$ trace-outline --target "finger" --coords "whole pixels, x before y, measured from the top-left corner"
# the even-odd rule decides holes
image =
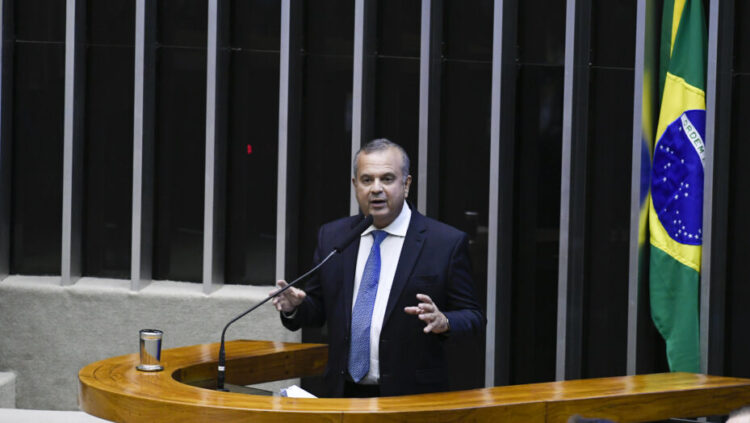
[[[424,329],[423,328],[424,333],[429,333],[432,331],[435,324],[435,322],[431,322],[430,324],[426,325]]]
[[[409,307],[405,307],[404,310],[407,314],[418,315],[421,313],[421,309],[419,307],[415,306],[407,306]]]
[[[291,288],[290,290],[296,299],[300,301],[304,300],[306,297],[306,292],[302,290],[295,288]]]
[[[302,301],[306,297],[306,293],[302,290],[292,287],[290,287],[282,292],[284,293],[279,293],[278,298],[284,299],[291,302]],[[278,292],[285,288],[279,288]]]
[[[416,296],[418,300],[422,301],[420,302],[430,303],[434,303],[430,297],[428,295],[419,293]]]
[[[421,320],[428,322],[432,322],[436,320],[437,316],[437,314],[435,313],[421,313],[423,314],[419,314],[418,318]]]
[[[430,303],[421,303],[417,306],[424,312],[435,312],[436,310],[436,308],[434,304]]]
[[[283,289],[288,284],[283,280],[277,280],[276,285],[276,289],[270,292],[269,295],[270,296],[278,295],[281,289]]]

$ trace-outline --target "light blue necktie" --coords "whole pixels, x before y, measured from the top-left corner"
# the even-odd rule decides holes
[[[370,356],[370,330],[373,310],[377,292],[381,266],[380,243],[387,237],[388,233],[379,229],[372,232],[374,241],[364,269],[352,315],[349,361],[348,365],[349,373],[355,382],[359,382],[369,372]]]

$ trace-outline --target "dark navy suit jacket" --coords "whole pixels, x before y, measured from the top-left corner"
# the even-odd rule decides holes
[[[424,334],[425,323],[403,311],[404,307],[417,305],[416,293],[428,294],[450,321],[450,331],[447,336],[480,335],[484,330],[486,320],[476,298],[468,252],[467,235],[454,228],[424,216],[412,208],[411,218],[389,296],[380,338],[379,357],[381,395],[386,396],[444,391],[448,389],[448,374],[444,348],[446,335]],[[324,377],[329,397],[342,397],[347,370],[354,279],[359,243],[358,239],[323,266],[317,275],[307,282],[305,289],[307,296],[292,319],[282,318],[283,324],[292,331],[303,327],[318,327],[328,322],[329,358]],[[320,228],[314,260],[316,264],[361,220],[361,216],[350,216],[324,225]]]

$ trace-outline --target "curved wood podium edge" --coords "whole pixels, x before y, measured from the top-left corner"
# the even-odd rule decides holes
[[[217,343],[165,350],[162,356],[163,372],[147,373],[134,370],[139,358],[137,354],[116,357],[90,364],[79,371],[81,409],[93,415],[119,422],[154,421],[179,422],[218,420],[228,422],[253,420],[275,422],[305,421],[322,422],[412,421],[419,422],[455,421],[489,421],[564,422],[573,414],[612,419],[616,421],[647,421],[680,416],[687,417],[724,414],[750,402],[750,380],[682,373],[606,378],[498,387],[457,392],[364,399],[298,399],[219,392],[181,383],[176,378],[194,382],[214,378],[218,351]],[[326,345],[284,343],[265,341],[232,341],[227,344],[228,380],[239,385],[319,373],[325,367]]]
[[[523,415],[528,418],[543,415],[542,404],[528,404],[526,411],[517,404],[491,404],[483,394],[473,401],[458,400],[453,393],[369,399],[298,399],[220,392],[188,385],[175,379],[187,375],[194,381],[215,376],[218,348],[218,344],[206,344],[165,350],[162,355],[164,371],[151,373],[136,371],[139,355],[133,354],[111,358],[90,364],[79,371],[80,396],[79,400],[81,409],[98,417],[121,422],[154,420],[165,421],[206,421],[210,419],[222,419],[227,422],[253,420],[258,421],[341,421],[348,412],[347,421],[367,421],[372,419],[372,413],[378,413],[378,420],[401,420],[407,417],[413,421],[436,421],[450,417],[460,420],[502,415]],[[255,383],[269,380],[290,378],[298,376],[285,370],[274,372],[268,369],[289,369],[288,363],[306,363],[308,367],[291,365],[302,374],[312,374],[323,370],[327,353],[326,345],[281,343],[265,341],[233,341],[227,343],[228,379],[237,384]],[[240,366],[244,364],[281,361],[286,365],[267,365],[262,373],[271,379],[259,379],[256,373]],[[475,408],[478,403],[484,405],[479,409]]]

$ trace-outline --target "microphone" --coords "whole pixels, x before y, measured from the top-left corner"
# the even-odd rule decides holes
[[[338,243],[334,246],[330,253],[319,263],[310,270],[290,283],[285,287],[278,290],[259,303],[234,318],[224,327],[222,332],[220,346],[218,362],[217,385],[217,390],[222,391],[227,391],[224,387],[226,368],[225,345],[225,335],[228,328],[233,323],[251,312],[271,299],[279,295],[299,282],[307,278],[314,273],[334,255],[341,252],[347,247],[369,227],[373,221],[373,216],[367,215]]]
[[[369,227],[373,222],[373,217],[370,215],[366,215],[364,219],[351,230],[339,243],[335,244],[333,248],[337,253],[340,253],[347,247]]]

